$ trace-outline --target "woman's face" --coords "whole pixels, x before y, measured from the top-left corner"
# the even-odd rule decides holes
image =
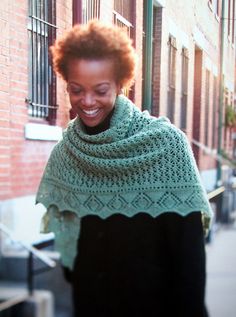
[[[68,64],[67,71],[67,80],[69,97],[73,112],[77,114],[86,126],[94,127],[102,123],[112,110],[114,106],[116,98],[119,93],[120,89],[119,85],[115,82],[114,66],[113,62],[107,59],[101,60],[72,59]]]

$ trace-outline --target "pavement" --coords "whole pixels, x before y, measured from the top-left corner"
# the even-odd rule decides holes
[[[234,223],[229,225],[221,225],[213,235],[211,242],[206,245],[207,263],[207,276],[206,299],[206,303],[209,314],[209,317],[236,317],[236,220]]]

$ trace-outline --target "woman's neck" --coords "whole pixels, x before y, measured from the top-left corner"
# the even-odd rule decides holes
[[[109,130],[110,125],[110,121],[114,111],[114,107],[113,109],[105,119],[104,121],[103,121],[98,125],[94,127],[91,127],[84,125],[86,131],[89,135],[93,135],[106,131],[108,128]]]

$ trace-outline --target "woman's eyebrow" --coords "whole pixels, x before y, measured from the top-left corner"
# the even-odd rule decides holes
[[[95,87],[99,88],[101,86],[105,85],[106,86],[110,86],[110,83],[108,82],[103,82],[101,83],[100,83],[94,86]]]
[[[77,83],[73,82],[68,82],[69,87],[70,86],[74,86],[81,87],[81,85]]]

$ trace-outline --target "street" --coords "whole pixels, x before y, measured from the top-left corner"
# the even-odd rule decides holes
[[[236,317],[236,222],[232,225],[221,225],[220,229],[215,232],[212,242],[206,246],[207,258],[207,281],[206,302],[208,309],[209,317]]]

